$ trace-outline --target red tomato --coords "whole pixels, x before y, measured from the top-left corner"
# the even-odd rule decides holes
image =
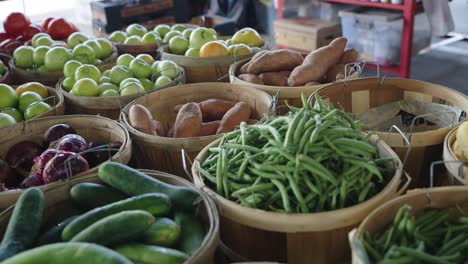
[[[8,39],[10,36],[5,32],[0,32],[0,43],[6,39]]]
[[[48,30],[48,27],[50,23],[53,19],[56,19],[52,17],[49,17],[45,19],[42,24],[42,28],[46,31]]]
[[[36,34],[42,32],[42,28],[40,26],[33,24],[31,24],[24,30],[22,36],[23,36],[25,41],[28,40],[29,40]]]
[[[30,23],[30,20],[23,14],[18,12],[14,12],[9,15],[8,15],[3,24],[5,31],[9,34],[13,36],[17,36],[21,34],[24,29],[27,28]]]
[[[62,18],[58,18],[51,21],[48,27],[48,32],[51,37],[56,40],[66,40],[75,30],[74,26],[66,21],[66,20]]]

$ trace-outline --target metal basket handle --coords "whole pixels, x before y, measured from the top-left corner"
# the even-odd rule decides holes
[[[453,111],[441,111],[439,112],[429,113],[416,116],[413,118],[411,124],[409,134],[410,141],[413,133],[413,130],[417,120],[419,119],[423,119],[425,123],[426,122],[426,118],[425,120],[424,117],[431,116],[441,113],[447,113],[455,115],[450,124],[448,124],[451,129],[454,126],[457,113]],[[436,118],[444,123],[446,122],[436,116]]]
[[[182,164],[184,171],[188,177],[192,182],[194,181],[193,176],[190,171],[188,167],[187,166],[187,162],[189,162],[191,167],[193,166],[193,163],[185,150],[185,149],[182,148],[181,151]]]
[[[392,125],[387,134],[385,141],[388,141],[388,139],[393,130],[395,130],[400,134],[404,141],[408,146],[408,148],[405,154],[404,159],[402,163],[403,168],[404,167],[411,151],[412,145],[411,147],[411,143],[408,137],[406,137],[402,131],[398,126],[394,125]]]

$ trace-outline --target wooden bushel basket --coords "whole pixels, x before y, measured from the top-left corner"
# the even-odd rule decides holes
[[[362,243],[363,234],[367,231],[373,233],[380,231],[393,220],[397,212],[405,204],[412,206],[412,213],[417,214],[428,208],[437,208],[441,209],[446,208],[454,208],[458,204],[463,210],[468,210],[468,188],[465,186],[458,186],[456,187],[442,187],[427,189],[417,189],[409,191],[407,194],[392,200],[382,205],[368,215],[358,228],[349,233],[349,239],[352,250],[352,264],[364,264],[369,263],[367,260],[368,258]]]
[[[449,132],[445,138],[443,148],[443,161],[447,170],[449,178],[449,182],[453,185],[468,185],[468,168],[465,167],[467,163],[458,159],[453,149],[453,145],[456,139],[456,135],[459,125]],[[464,153],[468,153],[467,149],[466,152]]]
[[[184,264],[213,264],[215,251],[219,242],[219,219],[216,207],[212,200],[205,194],[197,189],[192,183],[169,174],[156,171],[140,170],[148,175],[171,185],[188,187],[197,191],[201,195],[201,199],[196,209],[197,214],[206,226],[207,234],[199,250],[187,260]],[[45,203],[43,221],[43,226],[47,226],[57,221],[57,215],[70,210],[73,206],[69,193],[71,188],[78,183],[87,182],[102,183],[96,174],[74,179],[68,182],[50,186],[44,189]],[[4,233],[8,222],[14,208],[14,204],[0,214],[0,233]]]
[[[390,78],[364,78],[362,79],[350,80],[343,82],[338,82],[317,90],[317,94],[321,96],[337,107],[343,108],[346,112],[359,113],[363,113],[372,108],[386,104],[406,99],[443,104],[455,106],[468,113],[468,97],[452,89],[439,85],[421,81],[408,79]],[[437,160],[442,156],[443,142],[446,135],[451,128],[445,127],[437,129],[421,132],[417,132],[407,135],[411,145],[411,150],[404,168],[413,179],[413,185],[416,187],[429,187],[429,181],[428,176],[431,163]],[[405,141],[399,133],[377,132],[375,133],[396,151],[402,161],[408,150],[408,146]]]
[[[269,112],[272,101],[272,97],[262,91],[243,86],[236,85],[225,83],[201,83],[197,84],[191,84],[174,87],[155,92],[135,100],[126,106],[123,110],[121,115],[121,119],[130,133],[134,143],[134,159],[141,168],[153,169],[170,173],[182,177],[187,177],[183,168],[182,155],[181,151],[184,150],[192,161],[200,151],[207,145],[221,136],[216,135],[192,138],[177,138],[156,136],[143,133],[132,127],[129,122],[128,115],[130,107],[136,104],[140,104],[148,108],[156,120],[160,121],[164,125],[168,125],[175,120],[177,113],[173,111],[174,106],[191,102],[199,102],[208,99],[218,99],[238,101],[242,101],[248,103],[252,110],[253,118],[260,119]]]
[[[208,148],[218,146],[220,139],[212,143],[202,150],[195,160],[192,169],[195,185],[200,188],[214,198],[220,208],[221,222],[221,241],[229,250],[245,259],[240,261],[274,261],[291,264],[326,263],[343,263],[350,260],[351,254],[347,240],[347,235],[349,231],[358,226],[361,221],[373,210],[383,203],[399,195],[406,190],[409,180],[399,191],[399,186],[402,182],[402,164],[394,151],[377,137],[373,136],[370,141],[377,146],[379,157],[390,157],[395,159],[396,173],[385,188],[373,197],[357,205],[333,211],[305,214],[290,214],[270,212],[263,210],[245,207],[224,198],[207,187],[198,172],[198,168],[208,154]]]
[[[43,138],[44,134],[48,128],[56,124],[64,123],[71,126],[88,142],[95,140],[105,143],[118,142],[122,144],[117,153],[112,156],[112,160],[123,164],[127,164],[131,157],[132,150],[131,139],[127,130],[122,125],[115,121],[107,118],[97,116],[77,115],[68,115],[66,116],[61,116],[42,118],[21,123],[0,130],[0,158],[3,159],[10,148],[15,144],[26,140],[35,142],[42,145]],[[22,192],[21,189],[0,192],[0,208],[6,208],[15,203]],[[91,174],[96,172],[99,167],[95,167],[88,170],[73,177],[73,178]],[[38,187],[42,189],[62,184],[59,182],[49,183]]]
[[[9,68],[9,60],[12,57],[6,54],[0,53],[0,61],[5,65],[6,71],[0,79],[0,83],[7,84],[11,83],[12,76],[11,71]]]

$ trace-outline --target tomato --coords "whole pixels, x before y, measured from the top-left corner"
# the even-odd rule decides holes
[[[42,28],[39,26],[34,24],[30,24],[23,32],[22,36],[23,36],[25,41],[28,40],[29,40],[36,34],[42,32]]]
[[[10,36],[5,32],[0,32],[0,43],[6,39],[10,38]]]
[[[51,21],[48,27],[48,32],[51,37],[56,40],[66,40],[70,34],[71,35],[74,32],[76,32],[74,26],[62,18],[58,18]]]
[[[52,17],[49,17],[45,19],[42,24],[42,28],[46,31],[48,30],[48,27],[50,23],[53,19],[56,19]]]
[[[9,34],[13,36],[17,36],[21,34],[24,29],[26,29],[31,22],[30,21],[24,14],[18,12],[14,12],[9,15],[8,15],[3,24],[5,31]]]

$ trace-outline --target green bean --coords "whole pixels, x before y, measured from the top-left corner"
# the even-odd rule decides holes
[[[274,179],[272,179],[272,183],[277,187],[281,194],[281,196],[283,203],[284,210],[287,212],[291,212],[290,202],[288,196],[286,189],[282,183],[278,180]]]
[[[227,174],[228,166],[228,161],[226,153],[227,152],[223,149],[221,153],[222,155],[222,174],[223,176],[222,180],[224,192],[225,197],[229,197],[230,196],[230,192]]]
[[[433,256],[410,248],[404,247],[397,247],[396,249],[404,254],[415,258],[425,262],[425,263],[444,264],[450,264],[450,262],[444,260],[438,257]]]
[[[295,169],[294,168],[280,165],[274,165],[268,164],[268,165],[256,163],[252,163],[253,166],[257,169],[262,171],[266,171],[279,172],[277,171],[284,172],[294,172]]]
[[[237,149],[249,152],[254,152],[256,153],[261,152],[261,149],[259,149],[255,147],[246,145],[242,145],[230,143],[225,143],[223,146],[226,148],[230,148]]]
[[[315,173],[320,176],[324,179],[331,182],[332,184],[337,185],[337,181],[333,174],[326,168],[322,165],[316,161],[304,155],[299,155],[299,159],[304,163],[301,164],[313,173]]]
[[[256,175],[259,175],[257,176],[269,179],[276,179],[285,180],[286,178],[286,177],[279,174],[270,173],[264,172],[254,168],[250,168],[249,170]]]
[[[286,172],[286,176],[288,180],[292,190],[297,200],[302,213],[308,213],[309,211],[305,203],[302,195],[294,178],[291,174],[287,173]]]
[[[263,183],[265,184],[260,184],[253,186],[249,187],[245,187],[236,191],[231,194],[231,196],[235,197],[236,196],[246,194],[246,193],[257,192],[268,190],[274,187],[275,186],[271,183]]]
[[[218,156],[216,171],[216,176],[217,182],[216,180],[217,192],[218,194],[222,194],[223,192],[223,183],[222,168],[223,170],[222,163],[222,151]]]

